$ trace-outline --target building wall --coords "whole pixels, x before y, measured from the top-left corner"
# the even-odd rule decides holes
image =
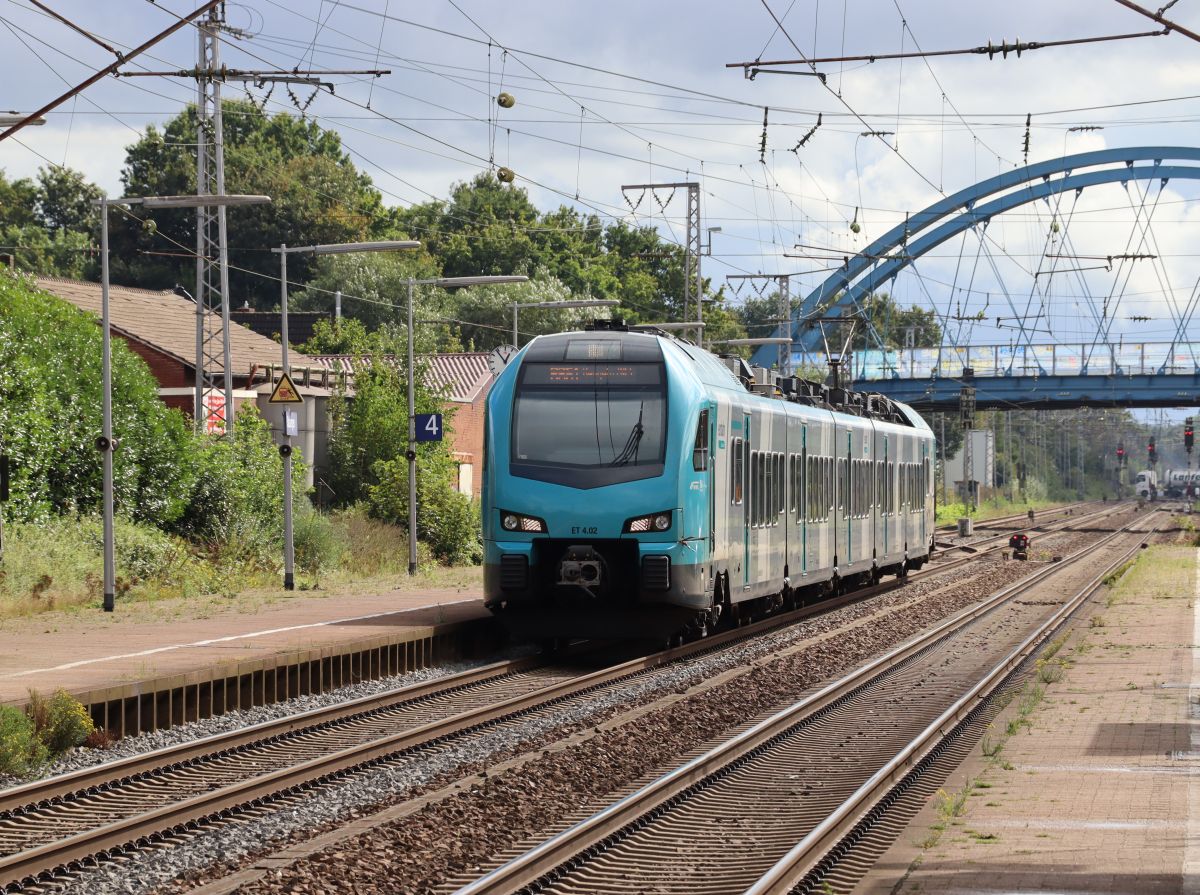
[[[177,359],[141,342],[122,336],[127,347],[146,362],[161,388],[180,388],[194,385],[194,375],[192,367],[184,364]]]
[[[481,482],[483,455],[484,429],[484,414],[486,399],[485,393],[472,404],[459,403],[455,405],[456,409],[452,425],[454,430],[452,438],[451,449],[460,466],[469,465],[469,469],[460,469],[459,490],[470,494],[475,500],[481,497]]]

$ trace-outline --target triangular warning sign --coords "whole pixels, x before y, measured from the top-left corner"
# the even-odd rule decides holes
[[[284,373],[276,384],[269,399],[270,404],[302,404],[304,400],[289,375]]]

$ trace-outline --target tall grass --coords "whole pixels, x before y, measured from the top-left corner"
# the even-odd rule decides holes
[[[117,518],[115,536],[118,598],[144,601],[213,595],[231,597],[248,589],[277,587],[282,565],[281,544],[253,550],[235,547],[223,549],[199,545],[149,526]],[[102,595],[102,538],[100,521],[97,517],[61,518],[38,524],[7,524],[0,566],[0,618],[98,605]],[[294,534],[297,582],[302,589],[403,574],[408,568],[408,541],[405,529],[371,518],[358,507],[326,515],[301,504],[296,511]],[[420,543],[417,560],[424,571],[437,566],[426,545]]]

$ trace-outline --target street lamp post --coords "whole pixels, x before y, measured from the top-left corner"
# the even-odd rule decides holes
[[[553,309],[558,309],[613,306],[618,305],[619,301],[615,299],[598,299],[594,300],[569,300],[542,302],[516,303],[512,304],[513,316],[513,347],[519,347],[518,313],[520,309],[542,308]]]
[[[297,247],[289,247],[285,244],[271,251],[280,255],[281,322],[281,358],[283,375],[290,378],[288,327],[288,300],[287,255],[301,253],[317,255],[388,251],[420,248],[421,242],[409,240],[396,240],[358,243],[331,244]],[[287,425],[287,412],[285,409],[283,430],[279,450],[283,462],[284,540],[284,569],[283,588],[290,591],[294,589],[294,550],[291,437]]]
[[[420,285],[432,285],[441,288],[469,287],[473,286],[520,283],[527,282],[528,277],[521,275],[486,275],[420,279],[409,278],[407,293],[408,342],[407,347],[408,375],[408,448],[405,455],[408,463],[409,575],[415,575],[417,568],[417,516],[415,402],[414,303],[414,287]]]
[[[108,613],[115,610],[115,570],[113,453],[117,445],[112,431],[110,298],[108,213],[110,206],[157,208],[195,207],[202,205],[234,206],[269,203],[270,197],[247,195],[215,196],[196,195],[192,196],[126,197],[115,199],[101,198],[94,203],[99,206],[101,215],[102,291],[101,323],[102,329],[102,434],[96,441],[96,446],[103,456],[103,610]]]

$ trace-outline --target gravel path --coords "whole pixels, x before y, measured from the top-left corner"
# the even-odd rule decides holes
[[[798,641],[812,639],[860,618],[876,617],[835,640],[816,642],[797,654],[748,671],[736,680],[648,715],[628,727],[604,733],[562,754],[546,756],[491,780],[486,785],[438,803],[403,821],[288,869],[285,876],[251,887],[253,892],[317,892],[355,889],[355,873],[374,880],[384,872],[395,891],[426,892],[444,876],[463,872],[587,800],[607,794],[720,733],[784,701],[883,648],[901,640],[1030,571],[1026,565],[984,559],[977,565],[922,581],[858,605],[849,606],[779,632],[567,702],[548,710],[408,756],[391,766],[366,773],[259,816],[252,824],[237,824],[192,836],[184,846],[160,851],[125,865],[108,864],[62,889],[70,893],[141,893],[154,890],[178,891],[191,885],[177,880],[216,877],[272,844],[303,839],[351,818],[400,802],[508,758],[546,745],[662,695],[681,692],[725,670],[763,658]],[[1053,536],[1055,550],[1066,553],[1096,536],[1069,533]]]

